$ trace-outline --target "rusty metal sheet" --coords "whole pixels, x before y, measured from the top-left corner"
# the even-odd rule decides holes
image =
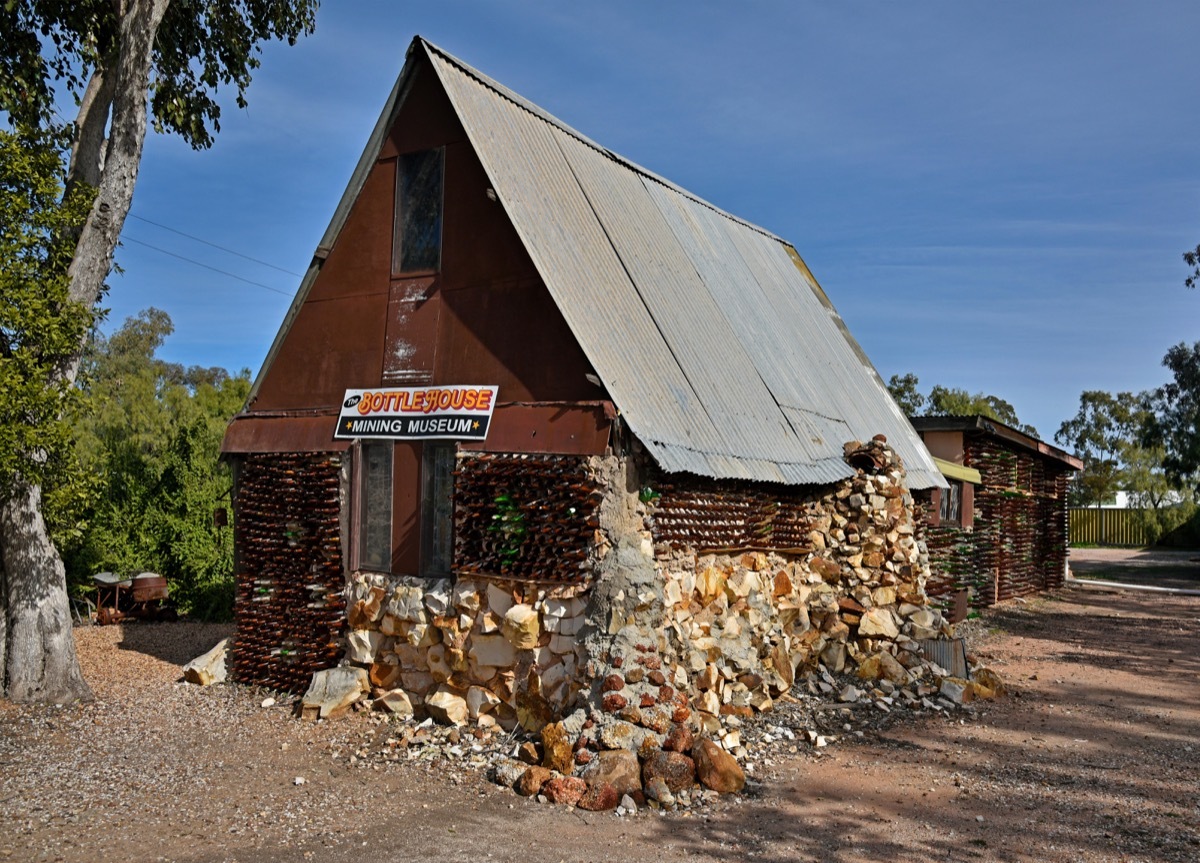
[[[433,379],[435,354],[441,298],[435,291],[436,277],[426,276],[393,282],[390,291],[383,358],[382,381],[385,385],[412,386],[430,383]]]
[[[612,411],[602,404],[555,405],[535,404],[498,405],[494,412],[486,442],[463,444],[462,449],[471,451],[591,455],[602,455],[608,446]]]
[[[347,450],[351,442],[334,440],[333,436],[338,416],[332,414],[320,416],[282,416],[260,417],[244,415],[235,416],[227,428],[222,444],[221,452],[226,455],[252,453],[335,452]]]

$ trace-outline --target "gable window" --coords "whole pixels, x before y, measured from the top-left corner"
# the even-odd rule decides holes
[[[357,568],[385,572],[391,572],[392,504],[393,490],[392,485],[394,444],[389,441],[363,441],[359,447],[357,503]]]
[[[440,270],[443,202],[444,148],[399,155],[397,163],[393,253],[392,270],[394,274],[435,271]]]
[[[429,576],[445,576],[451,574],[453,559],[453,539],[454,535],[453,514],[453,473],[456,463],[456,445],[452,443],[427,442],[423,445],[422,466],[422,574]]]

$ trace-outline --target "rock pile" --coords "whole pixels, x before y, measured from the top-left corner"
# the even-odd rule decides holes
[[[379,724],[364,733],[363,742],[340,756],[360,769],[383,769],[398,763],[423,765],[454,785],[482,772],[494,782],[544,802],[595,809],[612,809],[620,816],[639,811],[684,811],[715,804],[722,794],[739,790],[746,783],[770,780],[774,764],[795,756],[819,757],[844,741],[858,739],[911,718],[942,715],[949,717],[971,716],[976,705],[970,701],[960,706],[939,694],[913,699],[882,681],[874,686],[846,675],[833,675],[822,667],[797,681],[791,692],[776,699],[773,711],[750,718],[726,716],[727,728],[740,736],[737,759],[711,738],[696,740],[687,726],[674,726],[664,739],[664,748],[639,754],[628,750],[591,749],[588,741],[598,741],[602,714],[579,711],[533,735],[518,730],[515,736],[489,726],[456,727],[376,713]],[[988,669],[974,669],[979,697],[994,691],[983,682],[996,679]],[[692,775],[686,761],[666,753],[680,753],[692,761]],[[567,744],[575,733],[585,744]]]
[[[612,647],[597,669],[592,701],[603,711],[640,728],[626,734],[639,746],[648,735],[661,735],[665,712],[691,710],[696,727],[737,753],[736,732],[728,728],[728,717],[747,718],[771,708],[775,699],[790,690],[798,676],[823,669],[924,698],[936,693],[946,672],[931,665],[922,654],[919,640],[951,636],[953,630],[938,611],[929,607],[923,590],[929,563],[918,541],[914,510],[901,461],[882,438],[846,444],[846,460],[857,468],[856,476],[804,501],[788,500],[790,511],[804,513],[808,551],[786,553],[757,551],[700,553],[677,542],[657,542],[654,563],[663,591],[615,630]],[[693,500],[698,513],[704,513],[704,500]]]

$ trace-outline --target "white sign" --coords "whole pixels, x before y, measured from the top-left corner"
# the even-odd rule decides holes
[[[450,439],[485,440],[497,396],[498,386],[451,385],[434,387],[363,389],[350,389],[346,391],[335,434],[338,439],[376,438],[381,439]]]

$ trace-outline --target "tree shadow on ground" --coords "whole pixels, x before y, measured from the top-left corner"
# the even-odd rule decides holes
[[[215,646],[221,639],[233,636],[235,629],[232,624],[222,624],[182,621],[157,623],[136,621],[121,623],[122,633],[118,648],[142,653],[165,662],[181,666]]]

